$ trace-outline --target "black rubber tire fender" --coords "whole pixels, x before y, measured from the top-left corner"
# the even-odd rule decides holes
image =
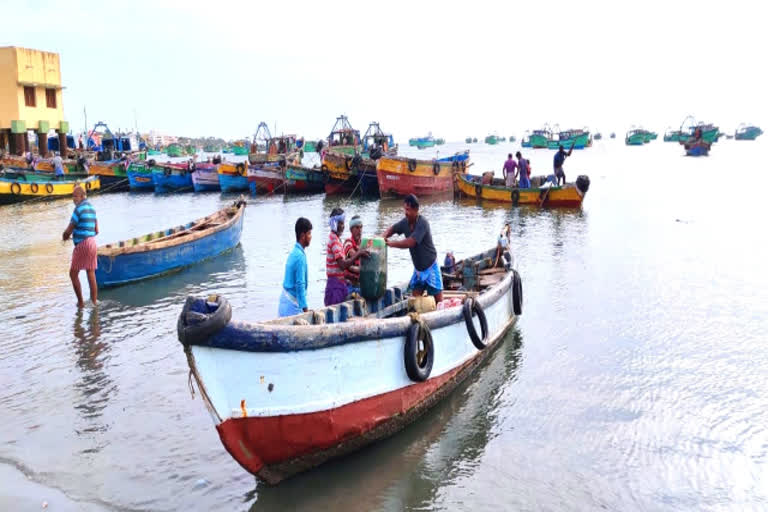
[[[475,190],[476,198],[481,199],[482,197],[482,185],[478,184],[475,185]]]
[[[39,188],[39,187],[37,183],[33,183],[30,185],[30,189],[33,194],[35,194],[38,192]]]
[[[198,299],[192,296],[188,296],[181,314],[177,322],[177,332],[179,341],[185,346],[192,345],[206,345],[205,341],[228,324],[231,319],[232,311],[229,302],[222,296],[217,297],[218,307],[216,311],[210,314],[205,315],[205,319],[201,322],[191,325],[187,321],[187,315],[191,307]]]
[[[404,349],[404,360],[406,372],[409,378],[416,382],[422,382],[428,380],[434,361],[434,346],[431,334],[428,328],[422,329],[420,323],[413,323],[408,329]],[[420,348],[420,342],[423,343],[424,349],[423,354]]]
[[[153,159],[151,159],[147,162],[150,167],[151,167],[156,165],[156,161]]]
[[[243,163],[238,163],[236,166],[236,170],[238,175],[240,176],[244,176],[245,174],[245,167]]]
[[[436,161],[436,162],[433,163],[433,174],[437,176],[438,175],[439,175],[441,168],[440,163]]]
[[[408,159],[407,163],[408,167],[408,169],[410,172],[414,172],[416,170],[417,164],[416,160],[414,159]]]
[[[522,314],[523,298],[522,280],[517,270],[513,270],[513,310],[515,315],[518,316]]]
[[[452,169],[454,172],[458,172],[460,167],[459,162],[456,160],[455,159],[452,163]]]
[[[467,330],[473,345],[480,350],[484,349],[487,345],[488,333],[488,326],[486,317],[482,308],[478,302],[472,298],[468,298],[464,303],[463,310],[463,314],[467,328]],[[477,315],[480,321],[482,337],[479,337],[473,322],[473,315]]]
[[[45,191],[49,194],[51,194],[54,192],[54,188],[52,184],[48,183],[45,187]]]
[[[20,184],[16,183],[12,183],[10,189],[12,194],[15,195],[19,195],[21,192],[21,188]]]
[[[517,189],[513,189],[511,193],[511,200],[513,205],[516,206],[519,204],[520,195],[520,191]]]
[[[345,156],[344,164],[345,168],[347,171],[351,170],[352,164],[352,158],[348,156],[346,158]]]
[[[89,191],[91,190],[91,183],[90,181],[86,181],[85,186],[86,190]]]

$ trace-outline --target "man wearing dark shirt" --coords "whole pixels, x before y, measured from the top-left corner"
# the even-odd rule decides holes
[[[404,203],[405,218],[389,228],[383,236],[389,247],[404,249],[408,247],[415,269],[409,285],[414,296],[421,296],[425,290],[430,295],[435,297],[436,302],[441,302],[443,286],[441,272],[437,262],[437,253],[432,240],[430,227],[428,221],[423,217],[419,215],[419,203],[415,195],[411,194],[405,198]],[[388,239],[394,234],[403,234],[406,239],[394,241]]]
[[[553,162],[554,172],[556,180],[556,183],[559,187],[560,183],[560,179],[562,178],[562,184],[565,185],[566,183],[566,177],[563,168],[564,162],[567,157],[571,156],[573,149],[573,144],[568,153],[565,152],[564,147],[560,145]]]

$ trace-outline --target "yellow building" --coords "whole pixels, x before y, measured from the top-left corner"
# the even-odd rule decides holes
[[[59,133],[60,147],[66,148],[66,134],[69,130],[69,124],[64,119],[62,100],[62,89],[60,59],[57,53],[14,47],[0,47],[0,153],[7,151],[14,154],[20,154],[29,149],[27,133],[31,129],[37,132],[40,147],[47,151],[47,136],[50,129],[54,129]]]

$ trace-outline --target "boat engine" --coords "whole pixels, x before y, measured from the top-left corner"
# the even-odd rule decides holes
[[[589,188],[590,184],[590,180],[588,176],[584,175],[579,175],[576,181],[576,187],[583,193],[581,194],[586,194]]]

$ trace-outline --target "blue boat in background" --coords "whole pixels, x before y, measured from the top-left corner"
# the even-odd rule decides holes
[[[231,206],[185,225],[98,247],[98,267],[96,271],[96,278],[99,288],[113,287],[169,273],[213,257],[232,249],[240,243],[246,201],[238,200]]]
[[[194,163],[189,166],[185,164],[179,165],[167,165],[157,166],[152,168],[152,177],[155,187],[155,193],[181,192],[193,190],[192,172]]]
[[[249,191],[250,188],[247,175],[248,167],[246,162],[233,163],[229,162],[221,162],[218,167],[219,182],[222,193],[233,192],[240,192]]]
[[[129,187],[131,191],[154,191],[155,186],[152,174],[152,168],[149,164],[142,162],[132,162],[126,172],[129,182]]]
[[[438,162],[465,162],[469,160],[469,150],[465,150],[464,152],[460,153],[456,153],[455,155],[447,157],[437,159]]]

